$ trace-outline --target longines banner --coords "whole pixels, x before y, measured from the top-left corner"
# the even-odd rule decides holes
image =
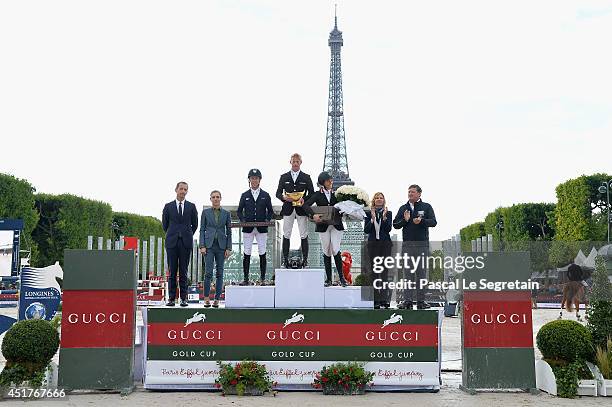
[[[133,386],[133,365],[134,355],[136,284],[135,256],[133,251],[116,251],[66,250],[65,255],[61,346],[59,362],[59,386],[68,389],[113,389],[129,392]]]
[[[436,311],[367,310],[251,309],[184,309],[148,308],[145,313],[147,332],[145,388],[179,387],[192,388],[213,386],[217,371],[216,361],[239,361],[245,359],[264,361],[273,379],[281,385],[310,385],[317,371],[333,362],[354,360],[367,362],[366,368],[375,372],[374,386],[414,387],[436,389],[440,386],[440,313]]]

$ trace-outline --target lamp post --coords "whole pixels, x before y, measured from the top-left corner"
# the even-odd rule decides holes
[[[610,241],[610,227],[611,223],[610,200],[610,188],[612,188],[612,180],[608,180],[607,182],[602,182],[602,184],[598,189],[598,191],[602,194],[606,194],[607,219],[607,242],[609,245]]]

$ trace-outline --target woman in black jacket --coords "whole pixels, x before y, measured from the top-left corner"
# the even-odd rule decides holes
[[[390,232],[392,229],[392,212],[387,210],[384,194],[381,192],[376,192],[372,199],[370,212],[366,210],[366,215],[364,225],[364,233],[368,235],[367,253],[371,263],[375,257],[381,256],[385,257],[391,255],[391,241]],[[390,307],[391,292],[387,289],[374,289],[374,305],[377,309],[382,307],[386,308]],[[375,279],[379,279],[383,282],[388,282],[388,271],[386,268],[380,273],[375,273],[370,268],[371,276]]]
[[[338,202],[332,190],[333,182],[331,175],[327,172],[322,172],[318,178],[318,183],[321,188],[306,200],[303,205],[305,212],[317,223],[315,231],[319,233],[323,254],[326,277],[325,286],[332,285],[332,270],[331,259],[334,258],[335,264],[338,272],[340,284],[345,287],[347,283],[344,278],[342,270],[342,260],[340,252],[340,245],[344,229],[339,212],[335,209],[335,215],[330,223],[321,221],[322,215],[314,213],[311,207],[314,204],[319,207],[326,206],[333,206]]]

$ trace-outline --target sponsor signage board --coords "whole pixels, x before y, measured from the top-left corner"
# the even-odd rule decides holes
[[[42,268],[22,268],[20,277],[19,314],[19,320],[32,319],[41,319],[50,320],[56,315],[61,299],[61,288],[56,278],[63,278],[63,272],[61,267],[57,261],[54,265]]]
[[[147,330],[145,388],[212,388],[217,374],[216,360],[237,361],[248,359],[264,361],[273,379],[281,386],[302,386],[308,389],[315,375],[323,366],[339,361],[355,360],[368,363],[365,368],[375,372],[374,387],[383,390],[393,387],[405,389],[414,388],[436,390],[440,384],[440,312],[433,310],[420,311],[384,310],[300,309],[184,309],[148,308],[145,313]]]
[[[493,290],[477,289],[463,289],[462,332],[463,373],[462,378],[462,388],[469,391],[481,389],[535,389],[535,379],[531,292],[527,290],[512,290],[505,288],[497,291]],[[508,282],[528,283],[531,272],[530,267],[529,252],[487,252],[484,269],[466,270],[464,288],[477,283],[478,288],[484,286],[483,279],[492,286],[499,282],[501,287],[508,287]],[[466,256],[477,254],[467,253]],[[519,287],[520,283],[513,286]]]
[[[136,289],[135,255],[133,251],[109,251],[65,250],[65,256],[61,346],[59,362],[59,386],[68,389],[103,389],[120,390],[126,394],[133,388],[133,372],[135,325]]]

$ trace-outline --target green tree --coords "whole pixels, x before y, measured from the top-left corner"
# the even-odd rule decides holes
[[[32,232],[38,222],[39,216],[35,206],[34,194],[35,189],[27,180],[19,179],[11,175],[5,174],[0,174],[0,218],[22,219],[24,222],[24,229],[22,235],[22,243],[25,239],[25,244],[21,243],[23,247],[32,249],[32,259],[35,259],[37,251],[31,237]]]
[[[37,266],[45,266],[58,261],[63,265],[63,255],[64,249],[85,249],[87,245],[87,237],[91,235],[95,236],[110,237],[110,227],[112,219],[112,210],[109,204],[68,194],[59,195],[37,194],[35,198],[40,218],[38,224],[31,235],[38,245],[40,254]]]

